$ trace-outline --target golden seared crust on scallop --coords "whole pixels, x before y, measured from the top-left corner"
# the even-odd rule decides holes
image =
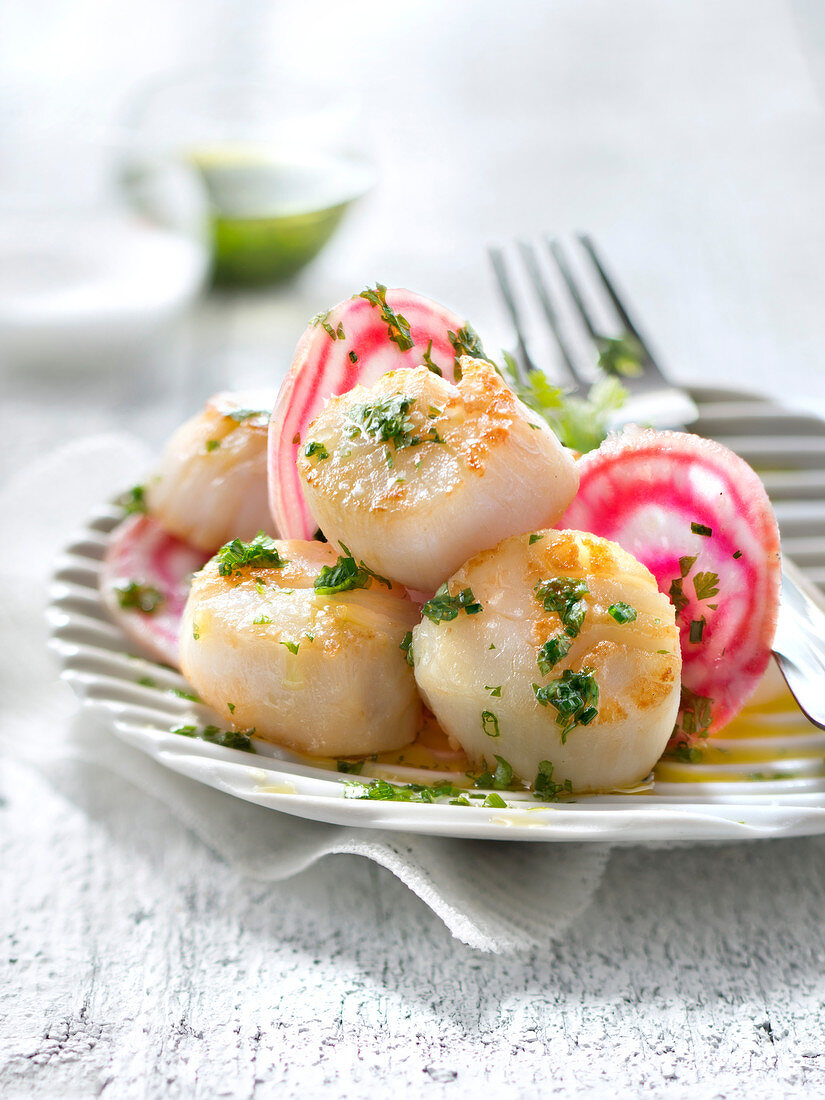
[[[251,539],[260,530],[275,535],[267,497],[267,434],[271,396],[255,391],[239,393],[222,392],[209,399],[203,410],[182,425],[168,442],[157,469],[146,487],[147,510],[169,531],[205,552],[213,552],[231,538]]]
[[[674,609],[647,568],[616,544],[582,532],[546,530],[514,537],[470,559],[446,584],[452,597],[469,588],[482,610],[471,615],[461,612],[448,621],[435,622],[426,616],[414,632],[413,649],[418,687],[443,728],[458,741],[477,766],[501,755],[525,782],[533,781],[543,760],[553,764],[555,782],[569,781],[575,791],[598,791],[631,786],[646,777],[665,747],[679,706],[681,659]]]
[[[398,586],[389,587],[374,577],[362,577],[365,586],[325,595],[313,587],[323,568],[335,566],[339,557],[328,544],[290,540],[275,543],[282,564],[245,565],[223,576],[216,558],[194,577],[182,624],[181,668],[203,699],[227,722],[239,728],[255,728],[258,736],[309,755],[336,756],[364,754],[399,748],[413,740],[423,720],[413,674],[399,645],[418,620],[418,609]]]
[[[519,401],[489,362],[463,357],[461,380],[455,385],[425,368],[389,372],[368,389],[360,386],[329,401],[321,414],[309,426],[298,465],[309,507],[328,540],[344,542],[384,574],[417,590],[432,590],[472,554],[510,534],[554,523],[572,500],[579,482],[574,460],[543,421]]]

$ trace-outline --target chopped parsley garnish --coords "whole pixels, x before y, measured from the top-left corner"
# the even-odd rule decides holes
[[[680,576],[682,579],[686,578],[695,563],[697,559],[697,555],[692,556],[684,556],[679,558]]]
[[[469,323],[456,332],[448,331],[448,338],[454,350],[456,368],[460,357],[466,355],[476,359],[480,359],[491,362],[485,352],[480,337]]]
[[[597,343],[599,351],[598,366],[608,375],[615,377],[628,377],[637,376],[641,373],[644,350],[639,341],[629,332],[617,338],[609,337],[599,337]]]
[[[485,799],[482,804],[482,808],[507,808],[507,804],[500,795],[492,791]]]
[[[269,566],[281,569],[287,562],[280,556],[276,540],[261,531],[248,543],[236,538],[223,546],[217,554],[219,576],[229,576],[246,566],[260,567]]]
[[[338,326],[334,328],[328,319],[330,309],[325,312],[319,313],[308,322],[311,326],[320,325],[333,341],[340,339],[345,339],[345,335],[342,323],[339,322]]]
[[[536,533],[534,533],[529,535],[529,545],[532,545],[541,540],[546,536]]]
[[[142,514],[147,512],[147,505],[145,497],[146,489],[145,485],[136,485],[116,498],[115,503],[124,510],[125,515]]]
[[[117,594],[119,606],[125,610],[137,610],[144,614],[150,614],[154,612],[164,603],[166,598],[160,590],[153,586],[145,584],[133,579],[123,586],[116,586],[114,590]]]
[[[499,720],[493,712],[485,710],[481,715],[481,721],[483,732],[488,736],[492,738],[498,738],[500,734]]]
[[[510,386],[524,402],[547,422],[565,446],[584,454],[598,447],[608,434],[613,414],[626,403],[627,390],[616,377],[602,378],[592,385],[586,397],[567,394],[559,387],[553,385],[541,370],[529,371],[524,382],[514,357],[504,352],[504,373]]]
[[[432,360],[431,355],[433,340],[430,338],[427,348],[422,357],[423,365],[426,365],[429,370],[439,376],[443,375],[441,368]]]
[[[146,676],[141,676],[136,682],[141,686],[152,688],[157,688],[158,686],[157,682],[152,677]]]
[[[206,451],[211,452],[219,448],[221,444],[219,440],[215,439],[209,439],[206,443]]]
[[[491,697],[501,697],[502,689],[501,685],[497,686],[491,686],[485,685],[484,689],[490,693]]]
[[[449,595],[447,583],[441,585],[432,598],[423,605],[421,613],[435,623],[454,620],[462,609],[470,615],[482,612],[482,605],[476,601],[472,589],[468,587],[454,596]]]
[[[566,668],[561,677],[542,687],[532,684],[536,699],[542,706],[552,705],[557,711],[556,722],[561,728],[561,739],[564,744],[568,734],[577,726],[589,724],[598,714],[596,706],[599,699],[599,691],[591,668],[583,667],[578,673]]]
[[[361,774],[365,761],[363,760],[352,761],[341,759],[336,760],[337,771],[340,773],[349,774]]]
[[[707,537],[712,537],[712,528],[706,525],[696,522],[691,522],[691,532]]]
[[[711,572],[700,572],[694,575],[693,581],[694,589],[698,600],[706,600],[711,599],[718,595],[719,591],[719,578],[717,573]]]
[[[394,394],[374,404],[353,405],[347,412],[347,416],[351,423],[348,433],[351,439],[361,435],[365,438],[378,442],[389,442],[397,449],[418,444],[422,441],[414,432],[414,425],[407,415],[414,405],[414,400]]]
[[[742,550],[738,550],[732,555],[734,559],[739,559],[742,555]]]
[[[700,763],[703,758],[702,750],[697,747],[684,744],[679,744],[674,751],[675,757],[681,761],[692,763]]]
[[[358,356],[354,351],[350,350],[348,353],[348,357],[351,363],[355,365],[358,361]]]
[[[200,727],[193,725],[182,725],[171,730],[170,732],[184,736],[201,739],[210,743],[237,750],[254,753],[255,750],[251,743],[251,737],[255,732],[254,728],[246,731],[222,730],[218,727],[211,725]]]
[[[227,702],[227,707],[230,713],[230,714],[234,714],[236,708],[235,704],[231,703],[232,702]]]
[[[202,703],[203,701],[196,693],[173,687],[173,688],[166,689],[167,693],[186,700],[197,703]]]
[[[412,647],[413,638],[412,631],[408,631],[405,635],[400,644],[399,647],[405,654],[407,663],[412,667],[414,667],[414,657]]]
[[[414,784],[399,785],[380,779],[368,785],[358,782],[347,783],[344,797],[358,799],[409,802],[432,803],[443,797],[463,796],[463,789],[446,781],[432,785]]]
[[[252,625],[271,625],[273,620],[269,617],[263,613],[253,620]]]
[[[560,633],[553,636],[542,645],[538,653],[538,666],[542,675],[546,675],[569,651],[572,645],[572,639],[564,633]]]
[[[387,326],[390,341],[395,343],[403,351],[411,349],[415,344],[411,336],[409,323],[401,314],[397,314],[387,302],[386,297],[387,287],[377,282],[375,289],[367,288],[357,296],[369,302],[372,306],[380,309],[381,319]]]
[[[706,620],[703,616],[700,620],[694,620],[690,623],[689,638],[690,642],[696,644],[702,642],[704,629],[706,624]]]
[[[608,614],[619,624],[624,624],[635,621],[637,617],[637,612],[633,607],[624,602],[619,601],[608,607]]]
[[[557,783],[553,780],[554,768],[552,762],[546,760],[539,763],[537,774],[533,784],[534,799],[549,802],[558,801],[560,795],[567,794],[572,794],[572,784],[570,779],[566,779],[561,783]]]
[[[712,718],[711,710],[714,700],[710,698],[699,695],[682,685],[680,709],[673,733],[676,738],[680,736],[688,741],[693,737],[707,738]]]
[[[333,595],[346,591],[367,588],[373,579],[384,585],[388,588],[392,588],[391,582],[370,569],[362,560],[358,564],[345,544],[339,543],[344,552],[333,566],[324,566],[314,581],[314,589],[320,595]]]
[[[586,613],[586,606],[582,597],[588,593],[588,587],[585,580],[571,577],[560,576],[539,582],[534,589],[536,596],[542,603],[545,610],[554,612],[558,614],[567,634],[572,638],[578,635]]]
[[[513,768],[505,759],[498,755],[493,755],[497,764],[495,770],[490,770],[484,759],[483,763],[484,769],[479,775],[470,776],[476,788],[486,789],[491,788],[502,790],[509,789],[513,783]]]
[[[316,456],[319,461],[329,458],[329,454],[326,447],[323,442],[317,441],[311,441],[304,447],[304,456],[309,457]]]
[[[282,641],[278,643],[286,647],[291,654],[296,655],[298,654],[300,643],[296,643],[292,641]]]
[[[200,639],[199,626],[197,623],[193,623],[193,629],[192,633],[193,635],[193,639],[196,641]]]

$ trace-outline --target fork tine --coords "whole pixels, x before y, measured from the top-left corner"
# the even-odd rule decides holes
[[[603,338],[603,334],[598,331],[584,302],[579,291],[577,283],[573,277],[560,243],[556,238],[545,238],[545,243],[553,257],[580,315],[581,319],[591,338],[596,343]]]
[[[488,248],[488,255],[505,304],[512,321],[516,335],[517,347],[516,362],[521,382],[527,382],[527,374],[538,369],[530,356],[525,343],[521,321],[514,297],[502,250],[492,246]]]
[[[518,248],[524,264],[543,309],[549,326],[560,352],[567,371],[575,385],[579,387],[585,387],[586,383],[571,356],[567,344],[560,327],[557,313],[550,298],[544,278],[539,267],[533,247],[522,241],[518,241]]]
[[[661,369],[651,353],[647,344],[629,315],[616,289],[613,281],[607,273],[592,239],[588,233],[578,233],[578,239],[587,253],[626,331],[637,340],[645,356],[645,370],[649,373],[656,373],[664,383],[665,377]]]

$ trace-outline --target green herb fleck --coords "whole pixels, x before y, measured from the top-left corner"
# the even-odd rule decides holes
[[[265,409],[238,409],[225,414],[231,419],[239,423],[250,419],[257,418],[268,419],[270,415],[269,411]]]
[[[485,789],[492,788],[500,790],[509,789],[513,783],[513,768],[506,760],[498,755],[494,755],[497,765],[494,771],[490,770],[485,761],[483,761],[484,770],[479,775],[471,776],[477,789]]]
[[[706,525],[696,522],[691,522],[691,532],[707,537],[712,537],[712,528]]]
[[[485,690],[490,692],[491,697],[501,697],[502,689],[501,685],[497,686],[489,686],[485,685]]]
[[[430,338],[427,348],[422,357],[423,363],[430,371],[439,376],[443,375],[441,368],[432,360],[431,355],[433,340]]]
[[[115,586],[114,590],[117,594],[119,606],[125,610],[137,610],[144,614],[150,614],[154,612],[164,603],[166,598],[160,590],[153,586],[145,584],[133,579],[123,586]]]
[[[136,682],[141,686],[152,688],[157,688],[158,686],[157,682],[152,678],[148,676],[141,676]]]
[[[539,582],[534,589],[537,598],[542,602],[544,609],[558,614],[567,634],[572,638],[578,635],[586,613],[586,606],[582,597],[588,593],[588,587],[584,579],[562,576]]]
[[[468,616],[482,611],[482,605],[476,601],[472,589],[468,587],[453,597],[449,593],[447,583],[441,585],[432,598],[423,605],[421,614],[436,623],[454,620],[462,609]]]
[[[675,757],[681,761],[692,763],[700,763],[703,758],[702,750],[698,747],[682,744],[677,746],[674,752]]]
[[[533,784],[534,798],[541,801],[552,802],[558,801],[560,796],[566,794],[572,794],[572,784],[570,779],[566,779],[561,783],[556,783],[553,778],[554,766],[550,761],[545,760],[539,763],[537,774]]]
[[[543,706],[552,705],[557,711],[556,723],[561,727],[561,739],[564,744],[568,735],[576,726],[589,724],[599,714],[596,708],[599,698],[599,691],[591,668],[583,667],[578,673],[566,668],[560,678],[554,680],[545,686],[533,685],[536,700]]]
[[[560,633],[553,636],[542,645],[538,652],[538,666],[541,674],[546,675],[569,651],[572,645],[572,639],[564,633]]]
[[[235,539],[223,546],[217,554],[219,576],[229,576],[246,566],[259,567],[269,566],[281,569],[286,563],[279,553],[277,541],[261,531],[247,544],[239,539]]]
[[[362,771],[365,761],[363,760],[352,761],[341,759],[336,761],[337,770],[339,773],[360,775]]]
[[[358,564],[350,551],[343,543],[339,543],[344,552],[344,556],[339,556],[334,566],[324,566],[314,581],[314,590],[321,595],[333,595],[346,591],[367,588],[373,579],[384,585],[388,588],[392,588],[391,582],[373,571],[361,560]]]
[[[212,452],[220,447],[221,444],[219,440],[215,439],[209,439],[206,443],[206,452]]]
[[[236,708],[235,704],[231,703],[232,702],[227,702],[227,707],[230,713],[230,714],[234,714]]]
[[[446,781],[432,785],[412,784],[398,785],[380,779],[368,785],[358,782],[346,783],[345,797],[357,799],[388,801],[433,803],[442,797],[454,797],[463,795],[462,789]]]
[[[688,741],[696,737],[707,738],[712,717],[713,698],[698,695],[682,684],[680,709],[672,736]]]
[[[460,377],[459,358],[466,355],[476,359],[480,359],[491,362],[485,352],[480,337],[469,323],[456,332],[448,331],[448,338],[454,350],[455,356],[455,366],[457,370],[457,377]]]
[[[254,753],[255,750],[251,743],[251,738],[255,732],[254,728],[246,731],[222,730],[218,727],[211,725],[200,727],[193,725],[182,725],[171,730],[172,733],[203,740],[224,747]]]
[[[405,654],[407,663],[412,667],[414,667],[414,657],[412,647],[413,638],[412,631],[408,631],[405,635],[400,644],[399,647]]]
[[[700,572],[695,574],[693,581],[695,593],[698,600],[704,600],[711,599],[718,595],[719,591],[719,579],[718,574],[711,572]]]
[[[360,435],[375,442],[389,442],[397,449],[420,444],[421,438],[413,434],[414,425],[407,415],[414,406],[414,400],[396,394],[373,404],[354,405],[346,412],[351,424],[347,432],[352,439]]]
[[[323,442],[317,441],[311,441],[304,447],[304,456],[311,457],[315,456],[321,461],[328,458],[329,454],[326,447]]]
[[[706,623],[705,617],[703,617],[698,620],[694,620],[690,623],[689,638],[690,642],[696,644],[701,643],[703,639],[703,634]]]
[[[196,641],[200,639],[199,627],[197,623],[193,623],[193,639]]]
[[[734,559],[739,559],[742,555],[742,550],[738,550],[732,555]]]
[[[271,625],[273,620],[269,617],[263,613],[253,620],[252,625]]]
[[[358,361],[358,356],[354,351],[350,350],[348,353],[348,357],[350,361],[354,366]]]
[[[637,617],[637,612],[633,607],[624,602],[619,601],[611,605],[608,609],[608,614],[619,624],[624,624],[635,621]]]
[[[534,533],[529,535],[529,545],[532,545],[541,540],[546,536],[536,533]]]
[[[147,505],[145,497],[146,489],[145,485],[136,485],[117,497],[115,503],[124,510],[125,515],[142,514],[147,512]]]
[[[486,710],[482,712],[481,721],[483,732],[488,736],[492,738],[498,738],[500,734],[499,720],[493,712]]]
[[[328,319],[330,310],[318,314],[310,320],[309,324],[313,326],[320,325],[333,341],[346,338],[342,324],[340,321],[338,325],[335,329]]]
[[[644,350],[636,337],[628,332],[617,338],[605,337],[598,337],[597,344],[599,351],[598,366],[608,375],[615,377],[630,377],[637,376],[641,373]]]
[[[299,652],[300,643],[296,643],[292,641],[280,641],[279,645],[280,644],[286,647],[291,654],[295,655]]]
[[[507,804],[501,796],[495,792],[491,792],[485,799],[482,804],[482,808],[507,808]]]
[[[397,314],[387,302],[386,297],[387,287],[377,282],[375,289],[367,288],[357,296],[369,302],[372,306],[380,309],[382,321],[387,325],[389,340],[394,343],[403,351],[411,349],[414,345],[411,335],[409,322],[401,314]]]

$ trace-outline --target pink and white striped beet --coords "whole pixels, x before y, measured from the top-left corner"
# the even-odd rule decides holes
[[[111,615],[128,637],[150,656],[166,664],[178,667],[179,635],[184,606],[189,592],[191,574],[203,567],[208,555],[169,533],[155,520],[145,515],[136,515],[128,518],[113,531],[104,558],[100,581],[101,595]],[[147,613],[135,608],[122,608],[118,590],[133,581],[156,590],[162,598],[154,610]]]
[[[408,341],[402,334],[401,345],[390,337],[399,335],[383,315],[382,306],[356,294],[311,322],[297,345],[290,370],[278,394],[269,427],[269,480],[270,510],[282,538],[312,538],[317,526],[308,510],[296,469],[296,459],[307,428],[329,398],[346,392],[358,384],[369,386],[388,371],[419,366],[426,362],[439,369],[445,378],[453,381],[456,350],[449,335],[458,333],[467,323],[440,304],[406,289],[386,289],[385,298],[387,305],[408,324],[412,347],[403,347]]]
[[[692,744],[720,728],[735,716],[753,692],[768,664],[778,615],[781,568],[778,526],[768,496],[758,476],[742,459],[719,443],[686,433],[634,430],[611,438],[579,461],[580,491],[559,525],[584,530],[617,542],[651,570],[661,591],[669,595],[676,608],[681,633],[683,701],[672,744]]]

